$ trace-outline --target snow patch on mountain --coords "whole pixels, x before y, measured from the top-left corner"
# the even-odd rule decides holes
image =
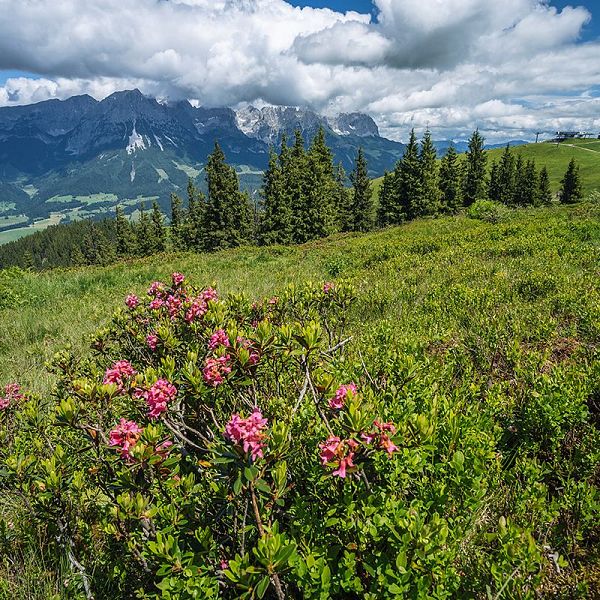
[[[132,132],[130,136],[126,151],[129,155],[133,153],[137,150],[146,150],[146,145],[144,141],[144,137],[136,131],[136,125],[134,121]]]

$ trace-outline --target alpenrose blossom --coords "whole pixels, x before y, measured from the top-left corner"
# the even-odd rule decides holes
[[[229,348],[231,344],[227,333],[223,329],[219,329],[212,334],[210,338],[208,343],[208,347],[211,351],[221,347]]]
[[[323,292],[328,294],[332,292],[335,288],[335,284],[332,282],[325,282],[323,286]]]
[[[127,460],[131,460],[132,458],[130,451],[140,438],[143,430],[136,422],[121,418],[119,423],[110,433],[110,446],[118,447],[121,456]]]
[[[325,465],[332,463],[337,467],[332,473],[333,476],[338,476],[341,478],[345,478],[347,474],[347,469],[353,469],[356,465],[352,462],[355,455],[354,451],[359,445],[353,440],[342,440],[336,436],[330,436],[327,440],[319,445],[321,463]]]
[[[158,281],[154,281],[150,286],[147,292],[149,296],[154,297],[158,297],[162,295],[164,293],[165,287],[164,283]]]
[[[114,363],[110,368],[106,370],[103,381],[103,385],[116,384],[120,392],[124,391],[126,382],[130,381],[137,373],[128,360],[121,360]]]
[[[243,348],[248,351],[249,355],[248,360],[248,364],[252,366],[256,365],[260,359],[260,355],[258,351],[253,346],[253,342],[245,337],[238,336],[236,340],[237,344]]]
[[[181,273],[177,272],[173,272],[171,277],[172,279],[173,286],[176,287],[180,286],[184,281],[185,280],[185,276]]]
[[[147,390],[140,390],[137,395],[144,398],[149,408],[148,417],[153,420],[158,418],[161,414],[167,411],[169,402],[173,401],[177,393],[177,388],[171,383],[164,379],[159,379]]]
[[[255,408],[252,414],[246,420],[237,414],[233,414],[226,426],[224,436],[235,444],[242,447],[244,452],[250,452],[253,461],[263,457],[263,450],[266,446],[264,440],[266,436],[265,429],[268,423],[267,419],[263,417],[259,409]]]
[[[377,431],[371,432],[362,432],[360,436],[363,442],[368,445],[374,445],[387,452],[388,456],[391,457],[399,448],[393,443],[388,434],[388,433],[392,435],[396,432],[396,428],[391,422],[382,422],[375,420],[373,424]]]
[[[5,385],[4,390],[3,396],[0,396],[0,410],[4,410],[8,408],[9,405],[15,401],[23,399],[24,395],[20,391],[21,389],[18,383],[10,383]]]
[[[139,303],[139,301],[138,297],[134,294],[129,294],[126,298],[125,302],[127,306],[131,309],[133,309],[137,307]]]
[[[341,385],[336,391],[333,397],[329,401],[329,407],[336,410],[342,409],[345,405],[345,403],[349,396],[357,394],[357,386],[353,383],[348,383],[350,384]]]
[[[159,339],[157,335],[155,333],[151,333],[146,336],[146,343],[149,348],[154,351],[157,347]]]
[[[232,369],[230,365],[231,359],[230,355],[226,355],[218,358],[208,358],[203,369],[203,378],[206,384],[211,387],[217,387],[225,381],[225,376],[231,373]]]

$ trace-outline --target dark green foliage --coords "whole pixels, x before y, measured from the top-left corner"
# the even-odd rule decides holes
[[[116,253],[118,257],[127,257],[132,255],[135,250],[132,226],[125,216],[123,209],[119,206],[117,206],[115,212],[115,221],[116,247]],[[75,264],[79,264],[76,261]]]
[[[420,200],[422,192],[422,178],[421,163],[419,157],[419,151],[415,133],[413,128],[410,135],[409,141],[405,149],[404,155],[395,168],[396,190],[396,196],[395,200],[397,205],[396,215],[405,215],[409,219],[413,219],[417,215],[421,208]]]
[[[580,200],[583,196],[583,192],[579,172],[579,168],[574,159],[572,158],[569,163],[568,167],[562,180],[561,181],[561,187],[559,195],[561,203],[574,203]]]
[[[525,192],[526,184],[525,179],[526,175],[525,170],[525,163],[521,154],[518,154],[515,161],[514,174],[515,183],[513,192],[512,205],[517,206],[526,206],[526,196]]]
[[[184,246],[187,250],[200,251],[205,247],[205,227],[206,199],[203,193],[196,188],[190,178],[187,188],[188,207],[183,224],[182,238]]]
[[[151,233],[151,238],[153,245],[152,253],[156,253],[163,252],[166,248],[167,237],[163,214],[161,212],[158,204],[155,200],[153,203],[151,217],[151,225],[150,229]]]
[[[547,168],[543,166],[539,174],[538,185],[537,197],[539,205],[548,205],[552,203],[553,195],[551,191],[549,177]]]
[[[369,231],[373,225],[373,204],[371,183],[368,174],[368,166],[362,148],[359,148],[354,169],[350,176],[352,184],[352,201],[350,213],[352,218],[351,225],[351,230],[356,231]]]
[[[499,179],[499,165],[495,160],[490,167],[488,186],[488,198],[494,202],[500,202],[501,196],[501,189]]]
[[[184,221],[185,217],[182,200],[178,195],[173,193],[170,198],[171,204],[171,215],[170,232],[171,244],[174,250],[179,250],[185,248],[183,232],[184,232]]]
[[[497,201],[507,205],[512,205],[514,196],[515,186],[515,165],[514,158],[509,145],[507,145],[500,159],[498,170],[498,196]],[[492,200],[496,200],[494,197]]]
[[[140,216],[135,228],[135,234],[136,254],[140,256],[149,256],[154,252],[155,244],[153,237],[153,228],[151,219],[146,211],[143,202],[140,207]]]
[[[442,211],[450,213],[455,213],[463,205],[462,194],[462,166],[454,146],[450,146],[446,154],[441,160],[439,177],[440,181],[441,199]]]
[[[383,178],[383,181],[379,190],[379,199],[377,214],[377,223],[379,227],[384,227],[395,224],[401,223],[404,219],[404,214],[400,211],[397,203],[395,174],[386,171]]]
[[[522,183],[523,187],[523,200],[525,206],[534,206],[538,205],[538,175],[534,161],[530,159],[526,162],[524,170],[524,175]]]
[[[431,137],[431,132],[427,129],[422,140],[419,157],[421,174],[421,188],[420,195],[413,199],[411,213],[415,217],[439,214],[441,209],[440,202],[441,193],[440,190],[439,173],[439,169],[436,150]]]
[[[468,206],[477,200],[486,199],[487,195],[486,170],[487,157],[484,148],[484,139],[477,129],[472,135],[469,141],[468,150],[466,154],[466,170],[463,190],[465,206]]]
[[[234,168],[225,163],[225,156],[218,143],[215,143],[214,151],[208,158],[206,169],[206,179],[208,190],[208,197],[204,217],[205,229],[205,249],[211,251],[233,247],[250,242],[252,238],[252,211],[247,194],[240,191],[238,178]]]
[[[337,219],[336,228],[340,231],[351,231],[353,223],[352,205],[353,197],[352,189],[346,188],[347,178],[346,173],[341,163],[339,163],[336,170],[335,176],[334,202]]]

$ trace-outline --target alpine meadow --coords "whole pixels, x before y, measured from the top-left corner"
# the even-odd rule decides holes
[[[550,0],[348,0],[231,0],[213,3],[196,0],[0,2],[0,600],[382,600],[592,600],[600,597],[600,35],[592,0],[576,5]]]

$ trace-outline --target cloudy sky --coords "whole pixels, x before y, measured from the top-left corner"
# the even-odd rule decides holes
[[[116,90],[138,87],[145,93],[163,98],[190,98],[214,106],[253,102],[308,106],[321,112],[364,111],[375,117],[384,136],[405,140],[410,129],[430,127],[436,139],[464,137],[477,125],[489,140],[531,138],[533,132],[572,129],[600,131],[600,1],[592,0],[577,2],[522,0],[320,0],[289,3],[283,0],[0,0],[0,107],[88,93],[100,99]]]

